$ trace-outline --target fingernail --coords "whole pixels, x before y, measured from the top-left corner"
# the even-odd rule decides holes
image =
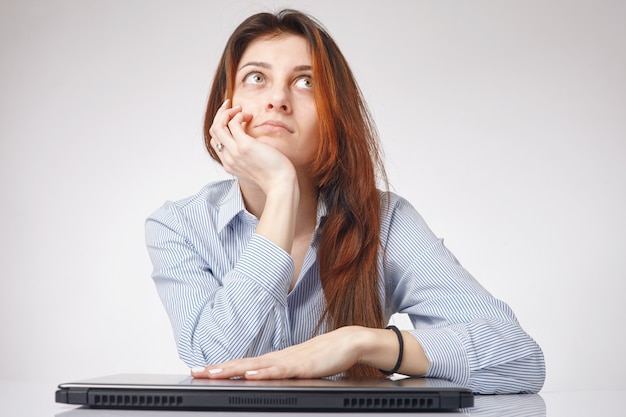
[[[222,104],[221,107],[227,106],[226,105],[229,101],[228,97]]]
[[[204,371],[205,369],[205,367],[201,366],[198,366],[191,368],[191,370],[194,373],[200,373]]]
[[[248,370],[250,371],[246,371],[246,375],[257,375],[258,373],[258,371],[254,370]]]
[[[213,375],[213,374],[217,374],[222,372],[224,370],[220,368],[215,368],[217,369],[210,369],[208,372]]]

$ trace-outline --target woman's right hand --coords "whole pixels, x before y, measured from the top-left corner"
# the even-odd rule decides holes
[[[284,186],[285,181],[293,181],[296,174],[294,166],[286,156],[271,146],[247,134],[244,128],[253,116],[244,112],[240,106],[230,107],[230,100],[226,100],[218,110],[209,131],[211,138],[211,144],[215,149],[226,172],[238,177],[240,181],[256,185],[267,195],[272,193],[275,188]]]
[[[212,137],[211,142],[227,172],[238,177],[246,203],[247,209],[260,218],[255,232],[273,242],[287,252],[291,252],[294,238],[296,217],[300,196],[299,186],[295,168],[287,156],[268,144],[254,138],[246,133],[245,126],[251,121],[252,116],[243,112],[240,106],[230,108],[228,99],[218,110],[209,131]],[[251,186],[260,189],[263,196],[250,189]]]

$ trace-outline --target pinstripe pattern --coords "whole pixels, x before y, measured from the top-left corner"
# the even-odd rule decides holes
[[[209,184],[196,195],[177,202],[168,202],[146,220],[146,240],[153,267],[153,280],[170,319],[181,359],[189,366],[217,363],[234,358],[254,356],[303,342],[311,337],[323,310],[324,300],[319,279],[316,238],[308,250],[297,285],[289,294],[288,288],[295,267],[289,254],[255,233],[257,219],[245,210],[237,182],[232,180]],[[387,317],[396,312],[408,314],[415,328],[412,332],[422,345],[431,363],[428,376],[444,378],[463,384],[480,393],[537,392],[541,388],[545,375],[543,355],[539,347],[520,327],[512,311],[506,304],[490,295],[457,261],[408,202],[392,193],[385,193],[390,204],[383,204],[381,235],[385,253],[379,257],[382,274],[379,288]],[[325,212],[321,205],[318,210],[318,226]]]

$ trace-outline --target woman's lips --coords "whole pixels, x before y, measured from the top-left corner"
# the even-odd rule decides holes
[[[272,120],[268,120],[261,123],[256,126],[258,128],[266,129],[272,131],[286,131],[293,134],[293,130],[286,124],[280,121]]]

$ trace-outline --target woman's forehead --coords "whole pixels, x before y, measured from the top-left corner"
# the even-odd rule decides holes
[[[279,32],[260,36],[250,42],[244,50],[240,61],[251,58],[258,59],[284,56],[289,57],[297,56],[301,59],[306,58],[309,62],[311,58],[311,49],[308,42],[305,37],[300,35],[289,33]]]

